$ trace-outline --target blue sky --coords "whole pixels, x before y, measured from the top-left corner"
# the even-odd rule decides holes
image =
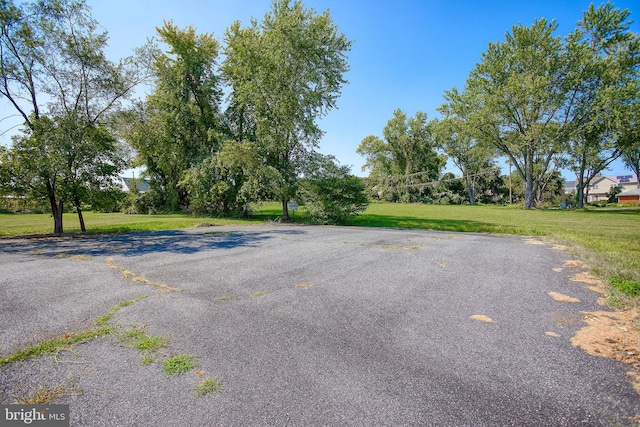
[[[479,0],[302,0],[306,7],[322,12],[328,9],[337,26],[353,43],[349,57],[350,71],[346,76],[350,83],[344,87],[336,108],[320,121],[320,127],[326,132],[320,147],[321,152],[335,155],[341,163],[353,166],[353,172],[359,175],[364,159],[354,152],[362,139],[371,134],[379,135],[395,109],[400,108],[410,116],[419,110],[426,112],[430,118],[437,116],[436,108],[442,104],[444,91],[454,86],[461,87],[490,41],[503,41],[505,34],[515,24],[531,25],[536,18],[556,19],[559,25],[558,34],[564,36],[574,29],[591,1],[565,0]],[[171,18],[178,27],[194,26],[200,32],[209,32],[222,42],[225,30],[235,19],[248,26],[251,16],[259,20],[271,9],[271,0],[87,0],[93,10],[93,15],[108,32],[110,37],[108,55],[113,60],[132,54],[133,49],[142,45],[146,39],[155,35],[155,28]],[[632,13],[631,18],[640,21],[640,3],[636,0],[620,0],[613,3],[620,8],[628,8]],[[618,174],[624,171],[618,164],[609,174]],[[632,30],[639,33],[640,24],[633,23]]]

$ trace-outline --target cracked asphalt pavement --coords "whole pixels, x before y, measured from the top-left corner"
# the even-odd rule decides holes
[[[150,335],[167,337],[169,344],[150,356],[154,363],[142,364],[145,354],[124,345],[114,334],[50,354],[0,367],[0,404],[15,403],[44,389],[61,391],[51,403],[69,403],[72,425],[102,426],[313,425],[555,426],[632,424],[631,418],[640,414],[640,398],[631,385],[625,364],[587,354],[569,342],[576,331],[586,325],[581,312],[606,309],[597,304],[598,294],[570,278],[577,272],[565,265],[572,257],[549,244],[533,244],[524,237],[409,230],[265,224],[258,226],[231,226],[79,238],[12,239],[0,241],[0,359],[33,343],[89,329],[96,319],[124,301],[145,297],[116,311],[109,324],[121,328],[142,327]],[[161,362],[176,354],[192,354],[198,367],[182,375],[165,375]],[[199,397],[194,388],[206,378],[221,380],[224,390]],[[550,292],[570,297],[565,301],[552,298]]]

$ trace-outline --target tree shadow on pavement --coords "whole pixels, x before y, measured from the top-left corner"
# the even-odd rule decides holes
[[[70,256],[108,256],[112,255],[133,256],[156,253],[193,254],[204,250],[221,249],[231,249],[241,247],[253,247],[264,241],[285,235],[292,235],[305,234],[304,230],[282,230],[223,232],[206,232],[196,233],[177,230],[132,233],[112,235],[74,236],[63,236],[36,238],[19,238],[0,241],[0,254],[11,254],[51,256],[58,256],[62,254]]]

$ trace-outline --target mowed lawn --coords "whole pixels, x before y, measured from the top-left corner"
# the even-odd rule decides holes
[[[552,210],[524,210],[515,206],[426,205],[416,204],[372,203],[364,213],[350,221],[348,225],[382,227],[428,229],[461,232],[473,232],[544,237],[554,242],[567,245],[569,250],[591,266],[595,272],[605,278],[618,277],[640,282],[640,208],[618,209]],[[182,214],[164,215],[127,215],[120,213],[85,213],[85,221],[89,232],[123,232],[143,230],[162,230],[183,228],[201,225],[257,224],[276,219],[281,213],[279,203],[266,203],[255,208],[254,215],[249,219],[232,219],[197,217]],[[51,233],[54,224],[49,214],[0,214],[0,236],[13,236]],[[79,232],[78,217],[71,212],[64,216],[64,232]],[[304,222],[308,220],[303,207],[295,213],[295,222]]]

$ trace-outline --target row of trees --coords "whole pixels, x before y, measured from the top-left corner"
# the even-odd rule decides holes
[[[518,173],[506,175],[498,164],[498,154],[487,145],[473,142],[469,138],[455,133],[450,120],[427,120],[427,114],[419,111],[410,119],[402,110],[397,109],[382,131],[383,137],[371,135],[364,138],[356,151],[366,158],[362,171],[369,170],[369,176],[365,180],[369,190],[369,198],[394,202],[417,202],[446,204],[477,203],[524,203],[524,181]],[[535,199],[537,203],[551,204],[574,203],[565,196],[564,179],[557,168],[546,173],[536,189]],[[463,172],[462,177],[457,177],[451,172],[443,173],[448,159]]]
[[[332,157],[315,152],[322,134],[316,121],[336,105],[348,66],[346,55],[352,43],[338,31],[327,12],[320,14],[305,8],[301,1],[276,0],[262,21],[252,20],[248,28],[235,21],[225,33],[223,46],[210,34],[198,34],[194,28],[179,29],[170,20],[157,30],[157,38],[137,50],[135,56],[113,64],[103,55],[108,35],[101,33],[84,0],[46,0],[15,5],[12,0],[0,0],[0,95],[7,99],[24,121],[25,127],[11,148],[0,148],[0,189],[6,194],[49,199],[56,234],[63,231],[62,212],[70,203],[78,213],[83,231],[82,208],[99,204],[115,194],[118,175],[130,165],[143,167],[151,189],[133,203],[147,211],[183,211],[211,214],[245,214],[251,202],[274,198],[282,202],[284,220],[288,220],[288,200],[302,196],[319,222],[341,221],[366,207],[362,184]],[[131,99],[134,88],[142,82],[152,89],[144,100]],[[219,54],[224,53],[224,61],[218,65]],[[337,200],[349,200],[338,208]]]
[[[17,5],[11,0],[0,0],[0,97],[13,107],[25,126],[9,148],[0,147],[0,193],[47,200],[54,219],[54,232],[63,232],[62,211],[72,205],[85,231],[82,209],[114,203],[119,173],[131,164],[144,167],[151,189],[133,203],[144,211],[184,211],[212,214],[246,214],[250,202],[268,199],[281,200],[284,220],[288,220],[288,199],[302,198],[320,222],[341,221],[366,207],[362,183],[332,157],[316,153],[322,133],[316,122],[336,105],[348,66],[346,56],[352,44],[337,29],[328,14],[306,9],[300,1],[276,0],[261,22],[254,19],[246,28],[235,22],[227,30],[222,44],[210,34],[198,34],[194,28],[179,29],[170,20],[158,29],[157,39],[138,49],[135,56],[112,63],[104,54],[108,36],[99,28],[84,0],[45,0]],[[373,194],[391,201],[426,201],[437,191],[456,194],[454,178],[441,179],[447,155],[461,171],[470,203],[499,195],[498,156],[508,157],[524,186],[524,207],[533,207],[557,181],[559,167],[572,169],[578,177],[578,207],[585,202],[589,181],[617,158],[623,158],[630,169],[640,176],[640,136],[638,132],[640,38],[629,30],[629,14],[608,4],[588,8],[577,28],[565,38],[555,36],[557,24],[540,19],[530,27],[514,26],[504,42],[491,43],[460,92],[455,88],[446,92],[440,120],[428,120],[424,112],[409,118],[398,109],[383,130],[383,137],[367,136],[356,150],[365,157]],[[132,100],[134,89],[143,82],[152,89],[146,99]]]
[[[534,207],[538,190],[553,167],[571,169],[577,176],[577,206],[582,207],[587,198],[589,181],[621,155],[628,160],[627,165],[639,175],[638,154],[640,139],[638,128],[640,92],[638,81],[640,69],[640,37],[629,30],[629,11],[616,9],[610,2],[597,7],[590,6],[574,31],[564,38],[553,35],[557,29],[556,22],[539,19],[530,27],[514,26],[504,42],[491,43],[480,62],[470,74],[462,91],[453,88],[445,93],[445,102],[439,110],[443,115],[442,143],[446,150],[459,153],[459,166],[465,176],[473,174],[478,163],[464,157],[468,154],[486,159],[497,154],[507,157],[524,182],[526,208]]]
[[[363,169],[370,171],[366,181],[370,198],[394,202],[415,202],[449,204],[474,203],[519,203],[524,201],[524,182],[518,174],[503,175],[502,168],[498,166],[495,153],[482,143],[469,146],[469,139],[462,140],[452,137],[451,120],[427,120],[426,113],[418,111],[414,117],[408,117],[398,108],[383,129],[382,138],[372,135],[363,139],[356,152],[366,157]],[[557,169],[547,173],[536,191],[536,201],[544,203],[564,203],[564,180]],[[449,172],[443,173],[448,158],[464,173],[460,178]]]
[[[640,61],[640,37],[629,30],[629,11],[616,9],[612,4],[606,3],[597,8],[591,5],[574,31],[564,38],[556,36],[557,24],[540,18],[530,27],[514,26],[504,42],[490,43],[480,62],[471,72],[462,91],[455,88],[445,92],[445,102],[438,110],[444,118],[427,121],[426,114],[419,112],[410,120],[398,109],[383,130],[384,137],[367,136],[356,150],[367,159],[363,169],[370,169],[370,179],[376,193],[390,200],[414,201],[433,195],[444,160],[436,151],[441,149],[462,173],[470,203],[474,204],[480,180],[495,174],[497,158],[506,157],[517,172],[524,186],[524,208],[534,207],[561,169],[569,169],[577,175],[576,205],[581,208],[587,199],[590,181],[620,157],[640,179],[639,83]]]

